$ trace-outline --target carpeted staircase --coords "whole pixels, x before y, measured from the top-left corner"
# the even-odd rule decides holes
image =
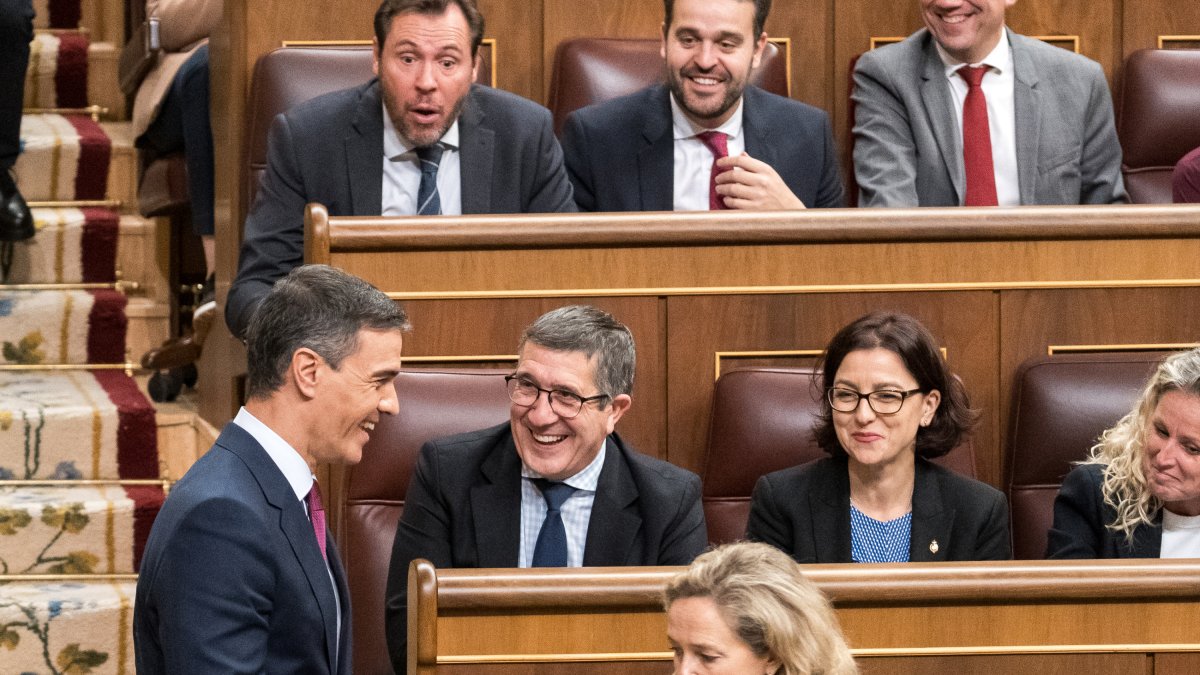
[[[23,151],[16,166],[17,183],[34,210],[37,235],[28,243],[18,244],[9,281],[0,291],[0,673],[133,673],[132,610],[137,566],[149,529],[165,497],[167,474],[159,457],[156,411],[132,376],[131,357],[164,340],[168,331],[167,291],[160,263],[159,224],[135,216],[136,157],[117,80],[117,56],[121,43],[123,0],[35,0],[38,32],[32,45],[22,130]]]

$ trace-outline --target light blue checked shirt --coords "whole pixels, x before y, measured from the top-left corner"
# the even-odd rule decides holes
[[[602,470],[607,448],[606,440],[595,459],[585,468],[573,476],[561,481],[576,489],[559,510],[566,529],[569,567],[582,567],[588,528],[599,477]],[[545,499],[532,481],[543,477],[522,463],[521,536],[518,567],[530,568],[538,536],[547,512]]]

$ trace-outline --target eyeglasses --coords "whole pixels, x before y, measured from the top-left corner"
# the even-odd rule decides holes
[[[834,387],[827,390],[827,399],[833,410],[841,412],[854,412],[858,409],[861,399],[867,399],[868,405],[875,414],[886,415],[898,413],[909,396],[924,392],[919,388],[905,391],[895,390],[880,390],[864,394],[850,389]]]
[[[526,407],[535,405],[541,393],[546,393],[552,411],[560,417],[567,419],[576,417],[581,411],[584,404],[595,401],[602,401],[610,398],[609,394],[600,394],[589,397],[582,397],[572,392],[560,389],[550,390],[540,388],[525,378],[514,375],[510,375],[505,377],[510,400],[515,404]]]

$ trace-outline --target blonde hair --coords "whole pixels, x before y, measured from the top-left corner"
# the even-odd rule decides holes
[[[1115,510],[1115,520],[1105,525],[1109,530],[1124,534],[1127,541],[1132,543],[1134,530],[1141,525],[1153,525],[1164,504],[1150,493],[1143,468],[1146,435],[1150,432],[1151,419],[1162,397],[1170,391],[1178,391],[1194,396],[1200,396],[1200,348],[1169,356],[1160,364],[1146,386],[1133,410],[1101,435],[1098,443],[1091,448],[1087,459],[1079,463],[1103,466],[1102,493],[1105,503]]]
[[[813,583],[802,576],[798,566],[789,556],[766,544],[742,542],[718,547],[703,554],[669,582],[664,593],[664,605],[667,610],[677,600],[704,596],[713,600],[730,629],[759,657],[775,660],[781,664],[776,675],[856,675],[858,671],[847,646],[830,603]]]

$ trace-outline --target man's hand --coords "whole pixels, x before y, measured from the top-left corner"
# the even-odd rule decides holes
[[[727,207],[734,209],[761,210],[785,210],[806,208],[802,201],[795,196],[771,166],[744,153],[739,155],[725,157],[717,160],[717,166],[726,170],[716,177],[717,193],[723,197]]]

